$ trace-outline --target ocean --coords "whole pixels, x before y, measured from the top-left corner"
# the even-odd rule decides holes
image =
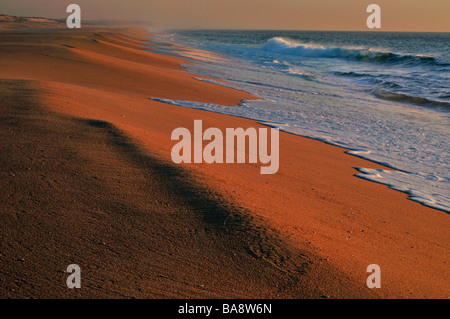
[[[160,41],[183,45],[177,53],[196,62],[188,66],[188,71],[200,75],[197,79],[228,86],[251,93],[264,99],[247,101],[238,106],[227,106],[198,103],[190,101],[175,101],[152,97],[163,102],[254,119],[284,131],[320,140],[350,149],[348,153],[380,163],[397,170],[357,167],[359,177],[387,185],[392,188],[407,193],[410,199],[450,214],[450,33],[342,32],[310,31],[251,31],[229,30],[183,30],[160,32],[157,37]],[[201,77],[206,76],[228,81],[229,85]]]

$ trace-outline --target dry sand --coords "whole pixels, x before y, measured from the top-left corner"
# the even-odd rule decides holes
[[[193,119],[202,119],[204,127],[263,127],[255,121],[169,105],[149,100],[153,97],[188,100],[230,105],[253,97],[246,93],[196,80],[179,65],[189,63],[178,58],[145,51],[146,32],[135,29],[100,28],[81,30],[35,30],[24,32],[0,32],[0,124],[1,138],[0,257],[0,297],[43,297],[230,298],[380,298],[449,298],[449,220],[447,214],[408,200],[405,194],[355,177],[355,166],[376,168],[382,166],[345,154],[346,150],[317,141],[285,133],[280,133],[280,171],[274,175],[260,175],[258,164],[196,164],[174,165],[170,159],[172,129],[179,127],[193,128]],[[67,290],[64,270],[72,262],[82,267],[83,289]],[[382,289],[369,290],[366,286],[366,266],[380,264],[382,272]]]

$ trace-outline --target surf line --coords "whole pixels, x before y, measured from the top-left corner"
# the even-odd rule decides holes
[[[171,140],[180,141],[173,146],[171,153],[172,160],[175,164],[188,163],[236,163],[247,163],[259,163],[268,165],[260,167],[260,174],[277,174],[279,167],[279,130],[275,128],[270,128],[270,156],[268,153],[269,144],[268,139],[268,128],[248,128],[245,130],[242,128],[226,128],[225,135],[225,139],[222,131],[218,128],[212,127],[206,129],[203,133],[203,125],[202,120],[194,120],[194,126],[193,137],[189,129],[183,127],[174,129],[171,135]],[[205,140],[209,142],[203,147]]]

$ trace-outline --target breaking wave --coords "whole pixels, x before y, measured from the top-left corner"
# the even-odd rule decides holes
[[[279,37],[275,37],[267,41],[261,48],[266,51],[304,57],[342,58],[346,58],[363,61],[374,62],[403,62],[424,63],[442,65],[444,65],[431,56],[419,55],[405,55],[389,52],[385,52],[379,51],[369,48],[339,47],[329,47],[318,44],[310,43],[302,43],[291,39]]]

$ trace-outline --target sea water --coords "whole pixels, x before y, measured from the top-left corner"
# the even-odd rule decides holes
[[[450,33],[329,32],[319,31],[284,31],[185,30],[160,33],[159,38],[164,41],[183,45],[177,53],[195,61],[187,70],[200,75],[199,81],[217,82],[201,78],[202,75],[228,81],[230,83],[216,82],[260,96],[263,100],[249,100],[237,106],[214,105],[187,101],[175,101],[153,97],[163,102],[255,119],[261,122],[288,132],[317,139],[350,149],[350,153],[382,164],[395,170],[358,167],[359,177],[388,185],[392,188],[409,194],[410,199],[449,213],[450,207]]]

